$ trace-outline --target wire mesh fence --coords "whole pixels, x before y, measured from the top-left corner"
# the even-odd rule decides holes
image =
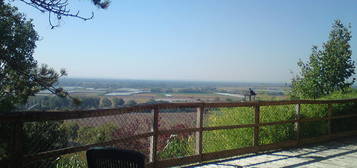
[[[203,125],[206,127],[222,126],[226,126],[244,124],[250,124],[254,123],[254,108],[252,107],[231,107],[229,108],[207,108],[204,114],[204,120]]]
[[[128,112],[108,115],[102,115],[75,119],[32,121],[23,123],[23,146],[22,151],[26,158],[42,152],[50,152],[56,150],[63,150],[67,148],[77,148],[72,152],[64,152],[64,154],[50,155],[37,159],[29,160],[23,164],[25,168],[40,167],[58,168],[86,167],[85,149],[94,146],[113,146],[118,148],[139,151],[147,156],[146,163],[150,162],[154,154],[157,162],[172,159],[177,159],[200,154],[199,146],[204,154],[248,147],[278,143],[297,139],[297,124],[299,116],[303,122],[299,122],[300,134],[301,138],[309,138],[329,134],[329,127],[334,132],[356,130],[357,126],[357,103],[331,104],[301,104],[299,111],[296,104],[269,105],[269,104],[240,107],[229,106],[211,107],[204,108],[202,103],[195,106],[166,106],[161,107],[157,105],[144,109],[134,108]],[[9,149],[13,140],[2,135],[0,143],[0,156],[4,158],[10,156]],[[1,128],[10,134],[13,130],[10,124],[2,123]],[[329,120],[329,111],[333,111],[331,117],[345,117]],[[153,153],[153,140],[157,143],[155,150]],[[155,122],[155,107],[157,116],[157,126]],[[349,118],[345,115],[356,115]],[[180,159],[175,164],[180,165]],[[203,126],[199,125],[202,119]],[[259,117],[255,118],[258,113]],[[198,133],[202,132],[202,136]]]
[[[277,124],[273,125],[263,126],[259,128],[259,144],[263,145],[266,144],[270,144],[275,143],[296,139],[296,128],[295,123],[291,122],[289,123]],[[270,105],[272,106],[264,106],[260,107],[260,123],[279,122],[286,121],[295,120],[297,116],[296,111],[296,105],[278,105],[280,106],[274,105],[275,106]]]
[[[170,130],[177,129],[194,128],[196,127],[197,119],[197,108],[168,108],[164,109],[160,109],[159,116],[159,122],[158,124],[159,130]]]
[[[64,128],[64,121],[42,121],[40,122],[28,122],[24,123],[23,145],[23,152],[26,156],[26,154],[32,154],[47,151],[64,148],[68,146],[71,142],[69,138],[71,130]]]
[[[117,143],[115,143],[109,146],[115,147],[121,149],[132,150],[137,151],[145,155],[145,160],[147,164],[149,162],[150,148],[150,138],[148,137],[143,138],[129,139],[129,140]]]
[[[149,138],[131,138],[134,136],[149,132],[151,131],[153,115],[150,110],[137,110],[129,113],[96,117],[54,121],[47,121],[25,122],[23,128],[24,129],[23,152],[25,155],[30,156],[38,153],[45,152],[72,147],[95,146],[114,146],[123,149],[129,149],[142,152],[149,159]],[[45,158],[27,163],[26,162],[25,167],[66,167],[65,164],[72,165],[77,165],[77,167],[86,167],[85,155],[80,152],[79,153],[69,154],[57,157],[53,157]]]
[[[273,122],[290,120],[294,120],[296,116],[296,105],[278,105],[280,106],[275,105],[273,106],[261,106],[260,109],[260,122],[262,123]]]
[[[353,116],[355,117],[345,118],[340,118],[332,120],[331,123],[332,133],[336,133],[338,132],[355,130],[357,127],[357,116]],[[339,117],[345,115],[352,115],[357,114],[357,103],[355,103],[351,102],[353,103],[338,104],[332,105],[332,117]]]
[[[158,124],[158,131],[170,131],[159,135],[157,139],[157,160],[162,160],[175,159],[189,156],[194,155],[195,151],[195,145],[196,137],[194,131],[175,132],[176,131],[180,131],[189,129],[196,128],[198,120],[197,119],[197,107],[187,107],[183,108],[161,108],[159,113]],[[173,130],[174,132],[169,132]]]
[[[203,153],[216,152],[224,150],[234,149],[251,146],[253,145],[253,128],[235,128],[237,129],[217,130],[203,131]],[[254,124],[254,107],[231,107],[229,108],[207,108],[204,114],[203,120],[204,119],[203,123],[204,127],[211,127],[230,126],[234,126],[246,124]]]
[[[114,140],[149,132],[152,125],[152,114],[144,111],[135,111],[130,113],[125,114],[86,118],[70,120],[52,121],[26,122],[24,125],[24,154],[30,154],[64,148],[100,143]],[[136,141],[124,140],[134,144],[136,143]],[[132,146],[128,143],[129,146]]]
[[[328,116],[328,105],[326,104],[302,104],[301,107],[300,118],[304,119],[305,118],[315,118],[317,117],[322,118]]]
[[[301,124],[300,125],[301,129],[301,137],[304,138],[308,138],[317,137],[328,134],[328,121],[326,120],[317,120],[320,118],[323,118],[328,117],[328,105],[326,104],[303,104],[302,106],[301,104],[301,109],[300,118],[303,119],[318,119],[299,123]]]
[[[259,144],[261,145],[277,143],[286,141],[291,140],[295,140],[296,138],[296,132],[294,123],[289,123],[287,124],[281,124],[277,125],[265,126],[260,127],[259,132]]]
[[[0,160],[6,159],[10,157],[10,151],[14,150],[13,149],[13,141],[12,137],[15,130],[13,129],[14,127],[14,123],[8,122],[0,122],[0,132],[1,130],[0,139]]]
[[[159,160],[169,159],[178,158],[194,155],[195,153],[195,134],[193,133],[180,133],[178,134],[168,134],[160,135],[158,138],[158,151],[157,155]]]
[[[26,168],[87,168],[86,153],[84,152],[77,152],[75,153],[74,153],[63,155],[57,157],[53,157],[47,158],[31,161],[25,162],[23,167]]]
[[[216,152],[233,149],[237,149],[245,147],[248,147],[253,145],[253,128],[238,128],[240,129],[219,130],[209,131],[205,131],[203,134],[203,153],[207,153]]]

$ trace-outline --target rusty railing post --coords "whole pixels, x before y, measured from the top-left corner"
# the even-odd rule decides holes
[[[149,161],[152,162],[154,168],[155,167],[156,167],[157,156],[157,152],[158,134],[158,124],[159,110],[159,106],[157,105],[156,104],[153,110],[152,109],[153,117],[153,121],[151,131],[152,129],[153,134],[154,135],[150,137],[150,150]]]
[[[23,122],[21,121],[16,121],[10,124],[11,128],[10,142],[9,160],[10,162],[9,167],[12,168],[22,168],[23,166],[23,154],[24,156],[23,149]]]
[[[300,138],[301,140],[300,134],[301,136],[300,131],[300,124],[301,114],[300,116],[301,108],[301,104],[296,104],[295,109],[295,119],[298,120],[294,123],[294,127],[296,135],[297,145],[301,144],[300,143]]]
[[[261,106],[258,105],[254,106],[255,110],[255,124],[256,126],[254,128],[253,146],[259,146],[259,126],[260,120],[259,122],[260,118],[260,107]]]
[[[203,113],[205,109],[204,106],[204,104],[201,104],[203,105],[197,108],[196,117],[197,117],[196,128],[200,129],[196,132],[196,137],[195,152],[198,156],[199,154],[199,161],[202,162],[202,149],[203,151],[202,145],[202,141],[203,123]]]

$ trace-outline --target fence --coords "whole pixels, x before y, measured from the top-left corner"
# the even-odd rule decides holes
[[[17,112],[0,114],[0,121],[3,135],[0,139],[0,154],[1,158],[0,167],[85,167],[85,151],[92,147],[99,146],[113,146],[140,151],[147,155],[147,167],[165,167],[182,165],[229,157],[249,153],[291,147],[324,141],[343,136],[357,135],[357,105],[357,99],[347,99],[343,100],[303,100],[281,101],[264,101],[229,103],[179,103],[144,105],[114,109],[75,111],[29,112]],[[314,111],[321,111],[315,114]]]

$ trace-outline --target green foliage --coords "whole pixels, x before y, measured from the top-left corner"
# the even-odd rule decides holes
[[[114,125],[110,123],[95,127],[88,126],[80,127],[76,123],[72,122],[68,122],[70,123],[64,123],[62,127],[66,129],[67,136],[68,140],[81,145],[98,143],[107,141],[112,140],[113,136],[113,134],[118,128]],[[87,166],[86,157],[84,152],[79,152],[81,153],[76,153],[60,156],[53,165],[55,165],[55,168],[86,168]]]
[[[133,106],[137,105],[137,102],[134,100],[129,100],[126,105],[129,106]]]
[[[297,75],[292,81],[292,88],[291,95],[295,97],[304,98],[318,98],[336,91],[344,91],[352,85],[355,81],[354,77],[351,81],[347,81],[355,72],[355,62],[351,58],[352,53],[349,42],[350,42],[352,36],[350,30],[352,26],[345,27],[340,20],[336,20],[333,25],[327,42],[323,44],[322,49],[318,49],[315,45],[312,49],[312,53],[307,64],[301,61],[297,62],[300,69],[300,75]]]
[[[101,107],[99,105],[100,101],[100,97],[82,96],[84,97],[76,97],[76,99],[79,99],[80,103],[81,104],[77,105],[72,101],[69,99],[63,98],[56,96],[48,95],[50,96],[43,96],[38,95],[34,96],[30,96],[26,104],[17,106],[18,111],[25,111],[32,110],[30,111],[49,110],[64,110],[85,109],[97,109]]]
[[[353,130],[357,128],[357,117],[351,117],[353,118],[349,118],[339,119],[333,120],[332,125],[332,133],[344,131],[349,131]],[[352,114],[356,114],[357,112],[357,103],[350,103],[348,104],[342,104],[334,105],[333,107],[333,111],[332,115],[335,116]]]
[[[112,106],[112,102],[106,97],[102,97],[100,101],[100,106],[103,107],[107,107],[107,108]]]
[[[87,165],[86,157],[84,152],[80,153],[76,153],[67,155],[64,155],[58,158],[58,162],[56,163],[55,168],[85,168],[89,167]]]
[[[53,121],[46,121],[44,122],[33,122],[25,123],[23,127],[24,131],[23,138],[24,145],[23,150],[25,154],[32,154],[40,152],[62,148],[68,147],[68,129],[62,126],[63,122]],[[10,149],[9,143],[10,141],[10,136],[12,132],[13,125],[4,123],[1,123],[0,128],[2,134],[0,136],[0,158],[4,158],[8,157],[8,152]],[[46,159],[43,159],[35,162],[26,167],[32,168],[36,168],[41,166],[39,165],[53,165],[58,161],[54,158],[50,158]]]
[[[260,139],[260,144],[268,144],[281,142],[287,140],[289,140],[295,137],[294,130],[294,124],[290,123],[292,124],[286,124],[269,126],[261,127],[260,130],[259,135]]]
[[[204,152],[212,152],[240,148],[250,146],[252,145],[253,137],[253,128],[241,128],[239,129],[207,131],[203,133],[204,146]],[[254,123],[254,109],[246,107],[237,107],[235,108],[222,108],[214,109],[208,113],[205,126],[220,126],[244,124],[250,124]],[[285,124],[260,127],[259,137],[260,138],[259,144],[268,144],[280,142],[296,138],[295,128],[294,123]],[[295,105],[282,105],[277,106],[264,106],[260,107],[260,123],[290,120],[295,119]],[[314,137],[328,134],[327,133],[328,129],[327,121],[313,121],[300,123],[301,135],[304,138]],[[311,104],[301,104],[301,118],[327,117],[327,105]],[[332,121],[332,132],[339,132],[343,131],[356,130],[357,126],[357,117],[349,119],[338,119]],[[349,103],[345,104],[333,104],[333,115],[335,115],[357,114],[357,103]],[[337,92],[320,99],[332,99],[353,98],[357,98],[357,90],[347,90],[347,92]]]
[[[14,110],[16,104],[23,104],[27,101],[28,97],[33,95],[43,89],[50,89],[52,92],[61,96],[65,96],[63,90],[53,88],[53,86],[57,81],[60,76],[65,75],[65,71],[62,70],[60,74],[56,73],[53,69],[49,68],[45,65],[39,67],[33,57],[34,50],[36,46],[36,41],[39,39],[31,20],[27,21],[23,14],[19,13],[15,7],[12,7],[6,4],[1,3],[0,6],[0,82],[0,112],[9,112]]]
[[[36,47],[36,42],[39,38],[35,30],[31,20],[27,20],[24,15],[18,12],[16,8],[4,3],[3,1],[0,1],[0,89],[0,113],[5,112],[10,112],[15,110],[16,106],[26,103],[29,97],[33,96],[41,90],[46,89],[60,97],[65,97],[70,96],[62,88],[54,88],[60,76],[66,75],[66,71],[62,70],[58,73],[46,65],[39,66],[32,56]],[[24,128],[24,150],[25,154],[32,154],[39,152],[67,147],[68,145],[68,140],[77,136],[76,132],[79,127],[75,125],[63,126],[63,122],[45,121],[47,122],[35,122],[25,123]],[[7,157],[7,153],[9,146],[9,138],[11,125],[1,123],[0,128],[2,135],[0,135],[0,154],[1,158]],[[52,158],[41,160],[27,167],[38,167],[41,165],[45,165],[49,167],[53,166],[58,160]],[[103,5],[101,1],[92,1],[96,5]],[[98,131],[100,136],[102,132],[106,133],[106,129]],[[73,97],[73,103],[79,103]],[[101,141],[101,138],[97,138],[96,141]]]
[[[240,108],[223,108],[211,109],[209,114],[208,115],[207,122],[209,126],[222,126],[227,125],[246,124],[250,124],[254,122],[254,116],[252,115],[254,111],[254,109],[249,107],[242,107]]]
[[[108,141],[112,139],[113,133],[118,129],[115,125],[111,123],[109,123],[96,127],[88,127],[90,126],[85,127],[81,127],[78,131],[78,136],[76,142],[80,143],[81,144],[90,144]]]
[[[78,131],[80,127],[76,122],[66,122],[62,124],[61,127],[66,130],[66,134],[69,141],[74,141],[78,136]]]
[[[181,157],[188,156],[192,155],[194,152],[194,143],[191,137],[179,137],[176,135],[172,135],[174,136],[171,136],[163,150],[159,152],[159,157],[163,159],[172,158],[177,158]]]
[[[7,158],[9,154],[10,148],[10,139],[9,135],[11,135],[12,126],[11,123],[1,123],[0,126],[0,133],[1,131],[0,138],[0,158]]]
[[[241,128],[243,129],[222,130],[212,131],[208,131],[204,133],[204,147],[205,152],[212,152],[224,150],[233,149],[251,146],[253,142],[253,128]],[[248,107],[238,107],[236,108],[221,108],[213,110],[208,114],[207,123],[208,126],[224,126],[228,125],[249,124],[254,124],[254,108]],[[266,144],[284,141],[285,140],[290,139],[294,136],[293,131],[294,128],[292,124],[283,124],[285,125],[266,126],[260,128],[260,144]],[[260,122],[271,122],[287,120],[294,118],[294,106],[262,106],[260,110]]]
[[[98,97],[81,97],[80,99],[81,103],[80,106],[79,106],[76,108],[83,109],[94,109],[99,108],[100,100],[100,98]]]
[[[332,132],[337,132],[353,130],[357,127],[357,117],[351,117],[353,118],[334,119],[332,123]],[[345,104],[335,104],[332,106],[333,110],[332,111],[332,115],[335,116],[353,114],[357,114],[357,103],[349,103]],[[328,96],[321,98],[325,100],[332,99],[343,99],[356,98],[357,96],[357,89],[350,89],[344,92],[337,92],[333,93]]]
[[[203,136],[204,144],[204,152],[209,152],[222,151],[220,150],[239,148],[248,146],[252,144],[253,134],[253,130],[249,128],[247,129],[220,130],[204,132]],[[208,115],[207,121],[204,123],[207,123],[207,126],[221,126],[243,124],[250,124],[254,123],[254,108],[243,107],[241,108],[226,108],[212,109]]]
[[[204,149],[203,147],[204,152],[215,152],[225,150],[234,149],[251,146],[253,142],[253,129],[251,128],[243,128],[241,129],[222,130],[208,131],[203,133],[203,137]]]
[[[125,101],[121,98],[114,97],[110,100],[112,100],[112,107],[114,108],[122,106],[125,104]]]
[[[62,126],[63,122],[53,121],[47,121],[43,122],[39,122],[27,123],[24,126],[24,140],[23,138],[24,146],[24,153],[28,154],[32,154],[45,151],[57,149],[64,148],[68,146],[67,130]],[[42,159],[35,162],[26,167],[31,168],[36,168],[42,165],[47,165],[47,167],[52,167],[59,161],[54,158],[50,158],[46,159]]]
[[[290,124],[275,125],[269,126],[265,126],[260,128],[260,143],[263,144],[267,144],[279,142],[290,139],[294,137],[295,137],[294,130],[294,124],[290,123]],[[277,106],[261,106],[260,109],[260,121],[261,123],[270,122],[276,122],[281,121],[290,120],[294,119],[295,115],[295,105],[281,105]]]
[[[155,104],[160,103],[154,99],[150,99],[144,104]]]
[[[26,153],[32,153],[36,152],[45,151],[49,149],[55,149],[62,148],[67,146],[67,136],[65,128],[62,127],[62,122],[52,121],[46,121],[44,122],[40,122],[26,123],[24,127],[24,132],[26,133],[24,139],[25,145],[25,149]],[[41,145],[33,145],[35,144],[43,144]]]
[[[357,96],[357,89],[353,89],[349,88],[351,89],[347,89],[344,91],[337,91],[333,93],[330,94],[330,95],[322,97],[323,98],[319,98],[322,100],[326,100],[341,99],[347,99],[356,98]]]
[[[304,138],[314,137],[324,135],[328,134],[327,133],[327,121],[315,121],[313,122],[305,122],[300,124],[301,126],[301,136]],[[318,104],[305,104],[301,105],[301,114],[300,118],[304,119],[305,118],[312,118],[319,117],[319,118],[328,116],[327,115],[327,105],[325,104],[320,105]]]

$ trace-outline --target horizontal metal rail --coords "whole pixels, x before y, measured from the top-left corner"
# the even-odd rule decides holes
[[[238,102],[228,103],[224,102],[220,103],[165,103],[149,105],[140,105],[132,107],[124,107],[112,109],[81,110],[61,111],[36,111],[14,112],[4,113],[0,114],[0,122],[7,121],[21,121],[25,122],[40,121],[50,121],[76,119],[107,116],[124,114],[129,113],[141,112],[146,110],[150,110],[156,107],[160,109],[190,108],[195,108],[204,106],[206,108],[218,108],[241,107],[268,106],[283,105],[306,104],[336,104],[353,102],[357,102],[357,98],[353,99],[333,100],[294,100],[272,101],[265,101],[243,102]]]
[[[349,103],[356,103],[357,99],[346,99],[344,100],[301,100],[269,101],[241,102],[233,103],[169,103],[150,105],[142,105],[131,107],[125,107],[113,109],[87,110],[65,111],[46,111],[16,112],[0,114],[0,122],[8,122],[15,123],[22,126],[24,122],[50,121],[71,120],[76,119],[91,118],[141,112],[150,113],[154,113],[153,124],[150,132],[119,138],[104,142],[65,148],[41,152],[33,154],[24,155],[21,149],[23,145],[21,141],[14,142],[16,149],[11,156],[17,156],[22,153],[23,162],[31,161],[53,157],[56,157],[67,154],[85,151],[92,147],[101,146],[106,146],[130,140],[134,140],[151,137],[150,144],[150,162],[147,167],[159,167],[176,166],[180,164],[186,164],[233,156],[235,155],[260,151],[289,147],[294,147],[298,145],[311,143],[349,135],[357,135],[356,131],[334,134],[331,133],[331,120],[342,119],[357,117],[357,114],[352,114],[332,116],[332,104]],[[208,131],[238,129],[242,128],[254,128],[254,145],[251,147],[208,153],[202,153],[202,132]],[[181,134],[182,133],[196,133],[196,154],[192,156],[166,160],[156,160],[158,136],[170,134]],[[255,122],[244,124],[217,126],[202,126],[203,119],[202,115],[206,108],[231,108],[234,107],[254,107]],[[167,109],[181,109],[184,108],[197,108],[197,114],[198,124],[193,128],[161,130],[158,127],[158,117],[160,110]],[[259,127],[286,124],[291,123],[295,124],[297,133],[297,139],[275,144],[263,145],[259,144]],[[297,105],[295,119],[279,121],[265,122],[260,122],[260,106],[278,106],[280,105]],[[310,139],[304,139],[300,138],[300,124],[305,122],[322,121],[328,121],[328,135]],[[323,117],[303,118],[300,117],[300,104],[328,104],[328,115]],[[22,136],[14,132],[13,140],[19,139]],[[16,162],[16,158],[9,158],[9,164]],[[15,132],[22,132],[21,128],[16,127]],[[1,160],[0,165],[8,161]],[[18,168],[18,163],[15,164]]]

